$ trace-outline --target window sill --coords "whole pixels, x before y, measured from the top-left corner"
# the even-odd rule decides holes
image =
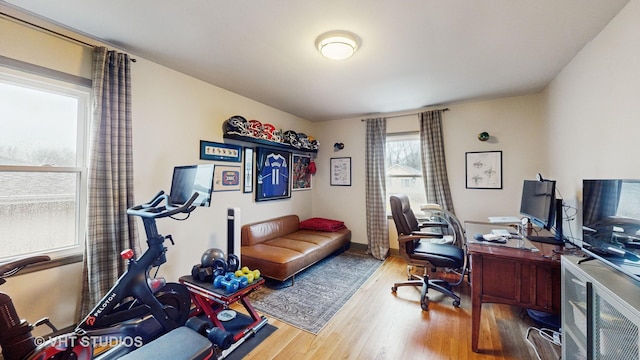
[[[53,259],[49,261],[28,266],[21,271],[20,270],[20,274],[25,274],[44,270],[62,266],[80,262],[84,261],[82,253],[77,255],[71,255],[63,257]]]

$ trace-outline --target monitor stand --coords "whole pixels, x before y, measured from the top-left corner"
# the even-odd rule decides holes
[[[554,235],[547,236],[541,235],[543,236],[534,235],[531,235],[527,236],[527,239],[533,242],[546,243],[551,244],[562,245],[563,241],[559,239]]]

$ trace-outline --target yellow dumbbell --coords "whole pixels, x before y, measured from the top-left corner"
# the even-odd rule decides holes
[[[251,270],[247,267],[245,266],[240,269],[248,278],[248,275],[252,275],[252,279],[250,282],[250,283],[254,280],[259,278],[261,274],[259,270],[258,269],[254,270]]]
[[[255,281],[253,273],[249,272],[251,273],[246,273],[242,276],[245,276],[247,279],[249,284],[253,283],[254,279]]]

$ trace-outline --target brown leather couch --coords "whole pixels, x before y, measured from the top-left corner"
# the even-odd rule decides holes
[[[300,223],[298,215],[289,215],[250,224],[243,225],[241,231],[241,265],[260,270],[262,276],[282,281],[291,278],[293,283],[295,274],[310,266],[334,252],[341,249],[345,250],[349,247],[351,239],[351,231],[347,228],[332,232],[302,229],[298,228]]]

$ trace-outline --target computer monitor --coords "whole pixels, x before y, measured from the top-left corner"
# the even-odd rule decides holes
[[[582,249],[593,257],[597,258],[629,275],[640,281],[640,180],[622,179],[584,179],[583,185],[582,226],[583,232]]]
[[[554,224],[554,220],[556,204],[555,197],[555,188],[556,182],[553,180],[524,180],[522,194],[520,212],[522,215],[528,217],[533,224],[547,230],[551,230]]]
[[[201,206],[206,207],[210,206],[213,181],[213,175],[214,165],[210,164],[206,165],[175,166],[174,170],[169,199],[172,206],[177,206],[185,204],[191,198],[194,193],[200,194],[192,204],[194,206]]]

